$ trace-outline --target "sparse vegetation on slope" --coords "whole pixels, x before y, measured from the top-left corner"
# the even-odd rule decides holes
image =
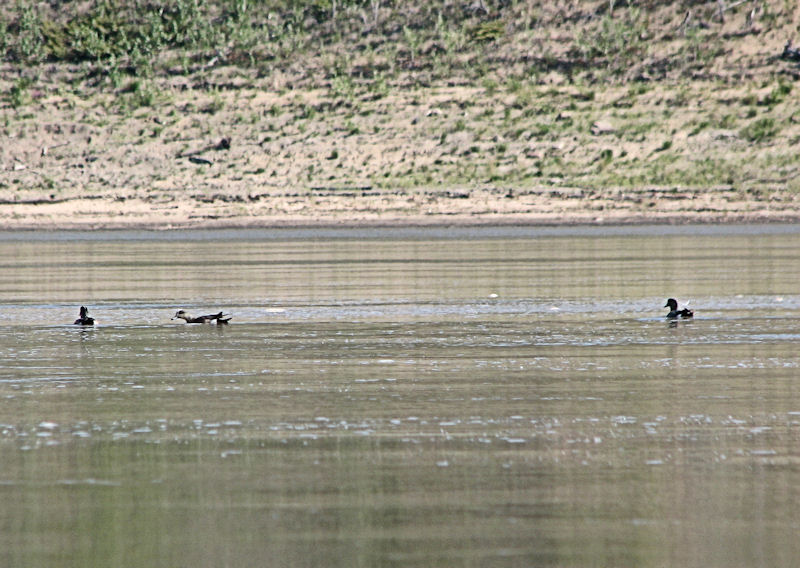
[[[800,11],[793,1],[767,0],[739,2],[695,1],[432,2],[373,0],[177,1],[99,0],[92,2],[18,3],[0,7],[1,75],[0,128],[10,143],[0,148],[0,189],[5,199],[108,194],[162,200],[216,196],[242,203],[243,214],[270,195],[292,195],[313,209],[318,190],[404,194],[407,212],[434,211],[424,193],[467,197],[473,189],[506,196],[512,212],[524,213],[532,207],[525,197],[553,194],[592,207],[638,211],[720,209],[720,203],[756,201],[793,209],[800,178],[794,145],[800,137],[794,81],[800,71],[798,62],[780,55],[798,30]],[[393,197],[385,206],[399,207]]]

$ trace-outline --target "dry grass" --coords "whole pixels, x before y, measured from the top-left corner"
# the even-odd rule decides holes
[[[0,129],[8,143],[0,147],[0,198],[8,203],[0,212],[7,226],[69,224],[56,212],[34,218],[36,207],[11,204],[102,200],[110,213],[127,213],[150,224],[228,219],[231,224],[278,223],[296,218],[340,223],[370,219],[432,219],[525,220],[659,218],[793,217],[800,180],[795,144],[800,137],[794,81],[799,63],[780,58],[785,43],[797,29],[798,10],[792,3],[767,1],[751,22],[746,4],[717,21],[714,2],[693,4],[689,27],[680,27],[686,11],[681,2],[609,9],[609,2],[547,3],[513,2],[499,13],[464,15],[448,26],[419,9],[380,8],[378,24],[354,10],[303,34],[250,45],[247,58],[239,44],[213,57],[201,50],[187,54],[166,45],[141,75],[111,69],[109,61],[4,62],[0,87],[6,95],[0,109]],[[103,224],[92,213],[72,208],[69,216]],[[280,55],[292,39],[304,57]],[[141,214],[122,206],[143,203]],[[433,19],[429,28],[406,25]],[[314,49],[322,36],[329,42]]]

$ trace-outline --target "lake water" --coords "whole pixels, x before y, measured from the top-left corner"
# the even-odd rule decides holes
[[[775,226],[530,229],[523,228],[45,233],[0,233],[0,566],[293,566],[788,566],[800,563],[800,228]],[[189,325],[169,319],[179,307],[196,314],[224,311],[233,315],[230,326]],[[663,303],[671,296],[690,301],[695,320],[667,323]],[[99,323],[93,329],[72,326],[82,304]]]

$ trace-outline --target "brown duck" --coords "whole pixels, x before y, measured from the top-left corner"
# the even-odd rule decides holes
[[[194,317],[189,315],[185,310],[178,310],[175,315],[171,319],[173,320],[178,319],[182,319],[187,323],[211,323],[215,321],[217,325],[227,325],[229,322],[232,316],[225,316],[222,311],[216,314],[212,314]]]

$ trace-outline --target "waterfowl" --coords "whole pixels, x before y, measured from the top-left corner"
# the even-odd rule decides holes
[[[685,307],[679,310],[677,301],[673,298],[669,298],[666,303],[664,307],[670,307],[670,312],[666,316],[667,319],[688,318],[693,318],[693,311]]]
[[[80,317],[74,321],[74,325],[85,325],[90,326],[95,324],[94,318],[88,316],[88,309],[82,305],[80,308]]]
[[[210,323],[216,320],[217,325],[227,325],[232,317],[230,316],[224,316],[222,311],[216,314],[212,314],[194,317],[190,316],[185,310],[178,310],[175,315],[171,319],[173,320],[178,319],[182,319],[187,323]]]

